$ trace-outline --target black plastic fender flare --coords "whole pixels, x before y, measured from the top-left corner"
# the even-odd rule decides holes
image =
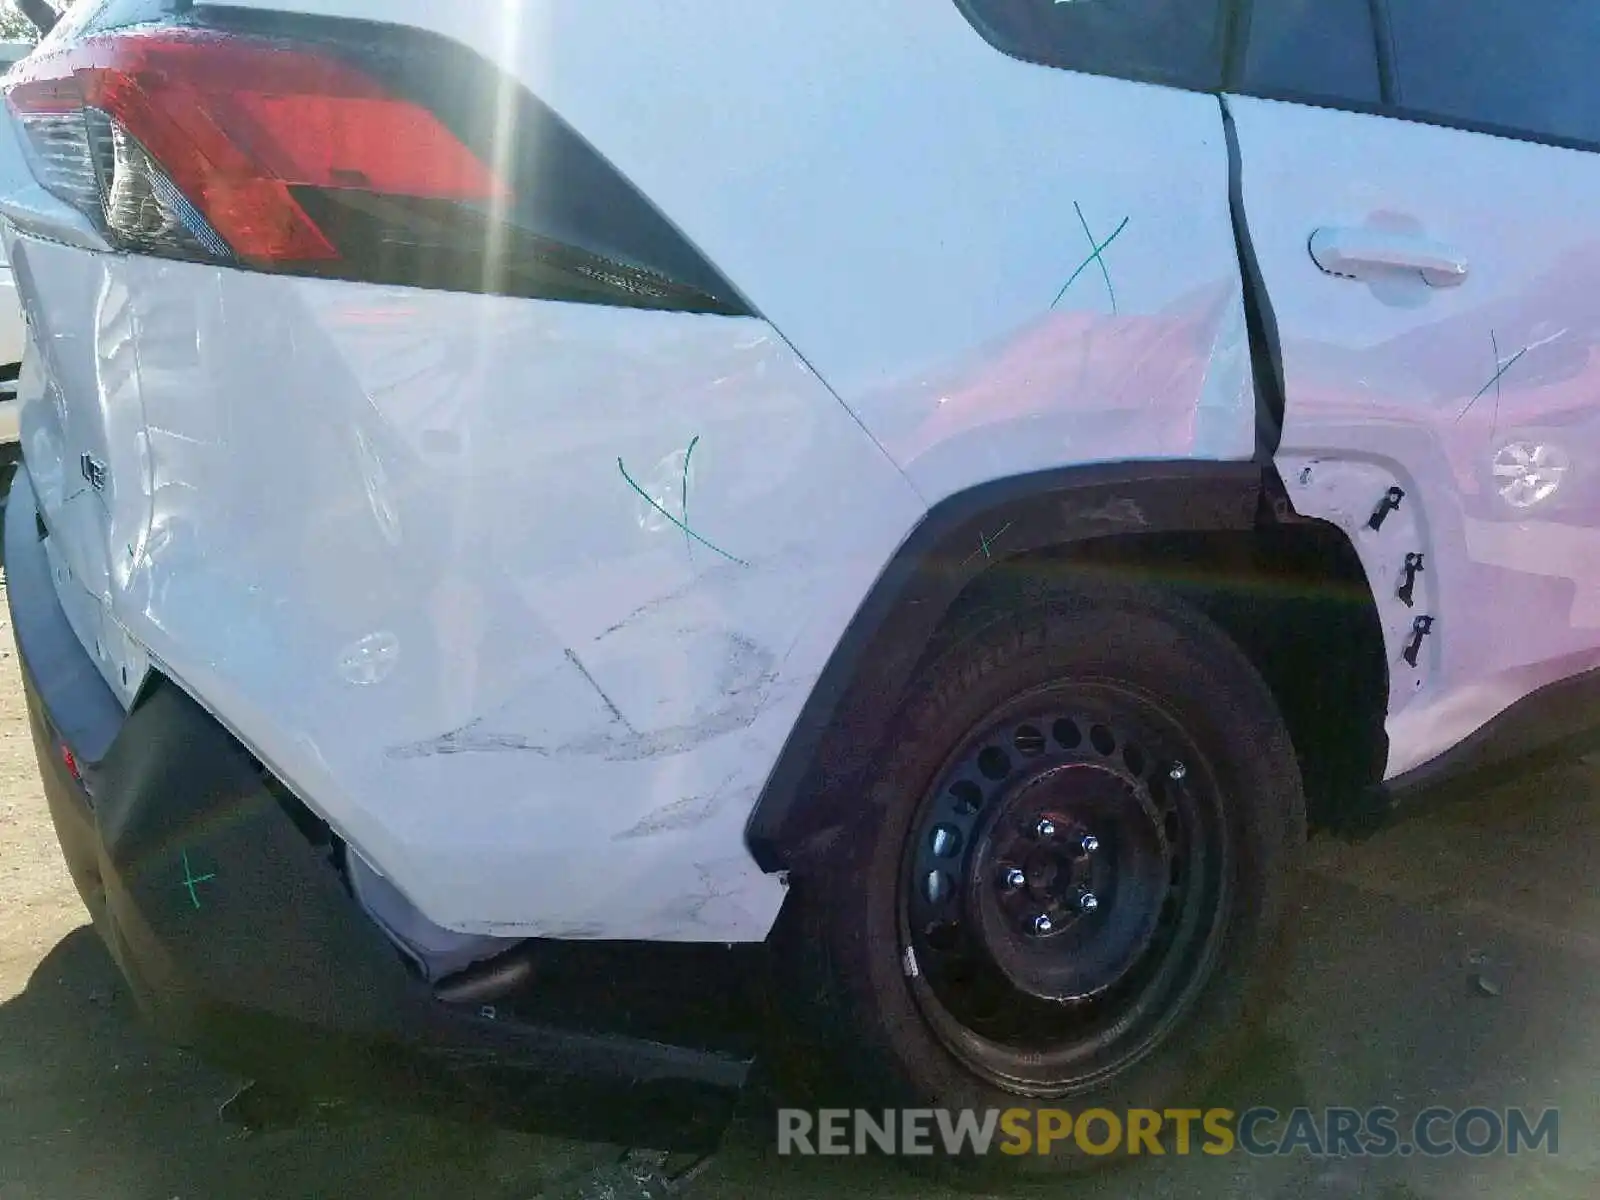
[[[1258,461],[1216,462],[1182,460],[1109,463],[1060,468],[988,482],[951,496],[933,507],[900,547],[862,603],[830,657],[791,732],[746,826],[746,845],[765,872],[789,870],[805,861],[808,851],[826,845],[848,822],[858,779],[882,737],[929,639],[964,588],[996,563],[1016,556],[1113,535],[1250,530],[1256,526],[1267,487],[1266,475]]]

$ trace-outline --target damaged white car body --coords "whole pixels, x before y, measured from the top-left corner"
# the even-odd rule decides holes
[[[354,897],[427,982],[445,980],[526,940],[760,944],[772,936],[792,884],[850,877],[825,848],[852,826],[826,780],[859,783],[858,805],[911,803],[955,742],[903,776],[865,763],[883,742],[917,743],[901,722],[947,615],[1011,570],[1052,581],[1093,566],[1203,618],[1193,644],[1222,637],[1219,705],[1276,746],[1277,816],[1243,818],[1218,856],[1262,866],[1314,822],[1385,807],[1413,771],[1480,754],[1476,733],[1532,695],[1600,664],[1600,617],[1590,611],[1599,507],[1588,500],[1593,220],[1600,134],[1566,114],[1474,112],[1429,65],[1427,4],[1397,4],[1395,61],[1378,54],[1369,15],[1294,18],[1212,0],[693,3],[527,0],[480,6],[417,0],[111,0],[78,4],[11,88],[0,201],[31,338],[20,386],[26,479],[57,604],[121,711],[135,714],[156,680],[192,698],[330,833]],[[1078,722],[1107,765],[1080,759],[1074,716],[1016,726],[1006,765],[969,770],[1021,793],[1089,770],[1144,798],[1131,815],[1063,797],[1026,819],[1040,845],[1073,821],[1071,861],[1001,847],[975,811],[928,819],[929,867],[908,815],[904,975],[923,975],[923,910],[1005,868],[1001,898],[972,900],[980,927],[1026,891],[1031,944],[989,951],[1013,986],[1052,1004],[1105,994],[1160,937],[1161,898],[1140,909],[1150,855],[1177,863],[1214,819],[1160,792],[1193,785],[1217,752],[1147,754],[1164,717],[1104,716]],[[1127,895],[1132,945],[1078,950],[1070,983],[1035,962],[1037,945]],[[1507,180],[1549,210],[1539,222],[1507,220]],[[599,257],[546,287],[553,244]],[[1063,755],[1044,783],[1014,774],[1034,754]],[[1005,1054],[966,1065],[1003,1092]],[[1257,901],[1276,912],[1284,867],[1273,865]],[[1542,506],[1497,507],[1497,481]],[[1333,656],[1321,698],[1304,680]]]

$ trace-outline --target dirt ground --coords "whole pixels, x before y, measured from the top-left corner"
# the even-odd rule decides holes
[[[1560,1153],[1552,1156],[1355,1159],[1166,1157],[1090,1180],[1050,1185],[1055,1197],[1371,1197],[1377,1200],[1461,1200],[1466,1197],[1591,1200],[1600,1190],[1600,920],[1600,763],[1572,765],[1451,803],[1358,846],[1319,843],[1313,850],[1289,995],[1235,1086],[1253,1102],[1276,1107],[1389,1104],[1409,1114],[1429,1105],[1560,1107]],[[9,622],[0,610],[0,1200],[228,1200],[247,1197],[486,1198],[610,1197],[603,1168],[618,1151],[377,1114],[350,1127],[241,1135],[215,1115],[235,1085],[144,1032],[62,869],[37,780]],[[885,1163],[776,1157],[766,1127],[736,1127],[714,1166],[689,1189],[695,1198],[934,1197],[945,1193]]]

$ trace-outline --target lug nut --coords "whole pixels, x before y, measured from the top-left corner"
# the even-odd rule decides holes
[[[1079,897],[1078,904],[1080,911],[1088,913],[1096,911],[1100,905],[1097,896],[1091,892],[1085,892]]]
[[[1051,838],[1055,836],[1056,832],[1056,827],[1052,820],[1046,818],[1040,820],[1035,827],[1036,834],[1041,838]]]
[[[1026,880],[1025,873],[1019,868],[1013,867],[1004,872],[1003,883],[1007,890],[1014,891],[1020,890],[1025,884]]]
[[[1183,762],[1179,761],[1173,763],[1169,770],[1168,775],[1171,780],[1175,782],[1179,782],[1186,778],[1187,772],[1187,767]]]
[[[1080,847],[1084,854],[1091,855],[1097,852],[1100,848],[1100,843],[1097,837],[1092,835],[1085,835],[1081,840]]]
[[[1035,935],[1040,936],[1048,935],[1053,929],[1053,923],[1050,917],[1045,914],[1040,914],[1034,918],[1032,927]]]

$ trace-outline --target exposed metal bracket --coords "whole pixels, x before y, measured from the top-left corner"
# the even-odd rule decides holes
[[[1432,616],[1425,615],[1416,617],[1413,623],[1411,640],[1403,652],[1403,656],[1408,665],[1416,667],[1419,659],[1422,642],[1432,631],[1434,620]]]
[[[1405,491],[1397,486],[1391,486],[1368,521],[1368,527],[1375,531],[1379,531],[1390,513],[1398,509],[1405,496]]]
[[[1417,575],[1424,571],[1424,555],[1420,553],[1407,553],[1405,557],[1402,580],[1396,592],[1397,598],[1408,607],[1412,607],[1414,603],[1414,591]]]

